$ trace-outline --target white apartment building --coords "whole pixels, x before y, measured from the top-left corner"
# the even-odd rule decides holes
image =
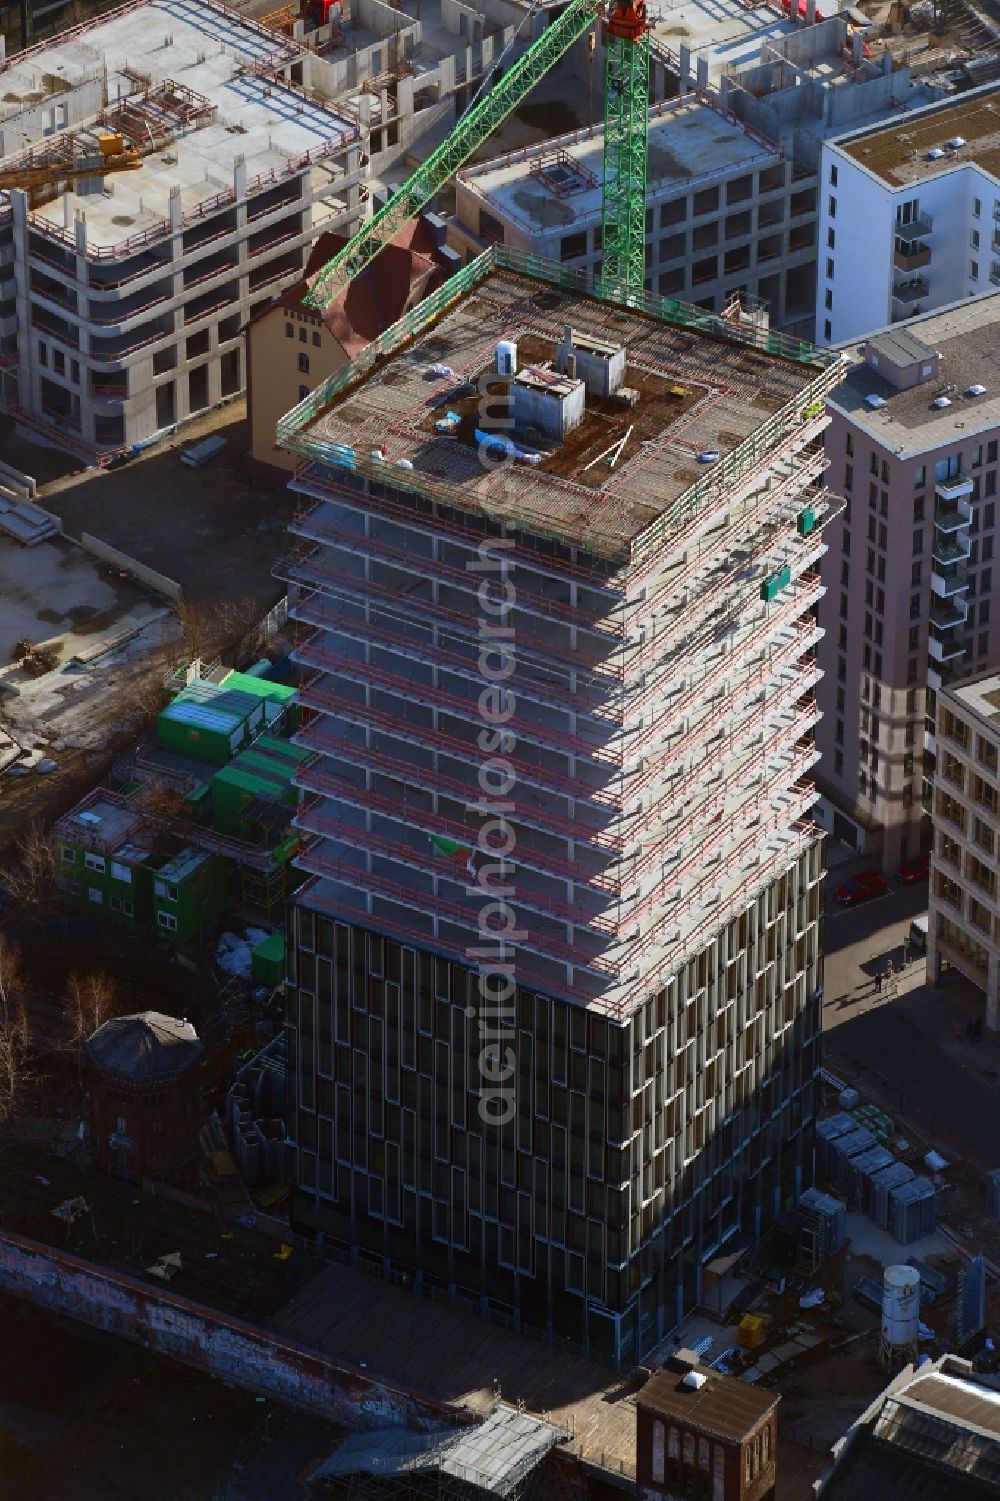
[[[938,984],[945,964],[956,969],[986,993],[985,1022],[990,1031],[1000,1030],[1000,898],[998,894],[997,851],[1000,828],[1000,674],[992,670],[941,690],[938,700],[937,727],[938,748],[933,790],[934,835],[928,928],[927,971],[929,983]]]
[[[241,329],[255,309],[299,279],[308,247],[321,228],[350,232],[363,214],[365,161],[358,120],[287,80],[301,50],[298,44],[209,0],[139,0],[0,63],[0,158],[5,166],[99,159],[98,135],[117,132],[143,156],[140,169],[55,183],[33,198],[20,189],[0,196],[0,405],[93,459],[127,450],[244,387]]]
[[[822,345],[841,344],[907,318],[990,292],[1000,283],[1000,84],[992,83],[886,124],[823,143],[820,185],[816,341]]]

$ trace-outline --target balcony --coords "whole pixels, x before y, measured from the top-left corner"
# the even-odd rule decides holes
[[[968,560],[971,550],[971,539],[963,532],[956,532],[950,535],[935,530],[932,548],[933,564],[938,565],[945,569]]]
[[[897,221],[894,226],[894,234],[897,241],[910,245],[921,240],[923,236],[932,232],[933,221],[930,215],[923,213],[916,218],[905,224]]]
[[[940,638],[934,635],[933,629],[928,641],[928,654],[932,661],[939,663],[947,663],[964,656],[964,646],[961,641],[954,638]]]
[[[926,683],[928,688],[936,692],[941,688],[943,679],[941,672],[934,668],[928,666],[926,673]]]
[[[923,733],[923,743],[925,751],[932,755],[936,755],[936,736],[930,731],[925,729]]]
[[[949,599],[963,592],[968,586],[968,571],[963,563],[955,563],[945,569],[933,564],[931,575],[931,588],[934,595],[941,599]]]
[[[893,264],[896,269],[908,273],[916,271],[928,265],[931,259],[931,251],[929,247],[918,242],[909,245],[908,251],[895,250],[893,256]]]
[[[914,304],[926,299],[929,293],[929,283],[925,277],[916,276],[901,279],[893,286],[893,302],[903,308],[910,308]]]
[[[935,508],[934,522],[936,530],[944,537],[951,537],[955,534],[966,530],[971,524],[971,503],[963,498],[939,503]]]
[[[938,632],[947,632],[966,623],[968,616],[968,604],[960,593],[946,599],[942,598],[936,594],[931,600],[930,623],[932,630],[936,628]]]

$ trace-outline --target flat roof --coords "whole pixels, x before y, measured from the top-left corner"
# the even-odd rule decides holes
[[[531,231],[572,227],[601,220],[604,132],[602,127],[585,128],[460,171],[459,181],[507,219]],[[743,165],[749,170],[776,159],[779,151],[754,140],[739,124],[693,96],[656,105],[650,112],[647,160],[647,197],[656,199],[686,190],[701,179],[715,179],[724,171]],[[544,167],[555,152],[583,169],[574,182],[569,164],[552,160],[546,177],[531,168]]]
[[[844,379],[829,393],[828,404],[853,420],[881,444],[903,456],[972,439],[978,433],[1000,427],[1000,296],[995,294],[968,300],[915,319],[900,327],[842,347],[850,363]],[[864,360],[865,343],[899,339],[906,331],[941,357],[937,377],[901,392]],[[947,394],[952,405],[936,410],[931,404],[940,394]],[[873,410],[865,403],[869,395],[879,396],[885,404]],[[985,387],[985,394],[970,397],[963,394],[976,384]]]
[[[55,832],[61,837],[68,838],[83,837],[97,842],[107,851],[114,851],[136,831],[137,815],[133,810],[120,806],[113,801],[97,796],[87,800],[84,805],[71,810],[55,823]]]
[[[704,1379],[702,1386],[694,1387],[685,1385],[687,1370],[663,1368],[652,1376],[636,1397],[637,1405],[673,1420],[682,1421],[726,1441],[738,1442],[751,1433],[778,1404],[779,1395],[724,1374],[699,1363],[692,1369]]]
[[[497,246],[424,302],[422,323],[396,325],[354,363],[341,368],[280,423],[280,440],[323,464],[350,471],[385,467],[386,482],[566,543],[601,559],[624,559],[631,542],[738,449],[748,457],[751,437],[777,411],[803,400],[834,357],[809,345],[782,341],[781,336],[739,331],[714,314],[649,297],[642,309],[606,302],[588,292],[586,277],[555,266],[523,274],[508,268],[526,260]],[[585,334],[626,348],[625,384],[641,393],[633,409],[590,396],[585,421],[557,446],[530,434],[512,436],[543,457],[539,464],[483,465],[475,435],[479,419],[479,395],[456,398],[456,382],[475,382],[494,366],[496,342],[509,339],[518,344],[519,365],[553,357],[568,322]],[[436,434],[433,422],[451,409],[462,417],[456,436]],[[628,438],[613,469],[600,458],[616,440]]]
[[[909,186],[973,162],[986,172],[1000,180],[1000,84],[993,83],[911,114],[906,119],[853,135],[836,143],[836,148],[892,188]],[[944,148],[947,140],[961,137],[966,144],[955,152]],[[946,149],[944,156],[932,160],[927,154],[933,149]]]
[[[944,687],[941,691],[943,696],[953,699],[960,708],[970,712],[993,727],[1000,729],[1000,672],[992,670]]]
[[[276,77],[254,73],[255,65],[279,66],[300,52],[297,44],[208,0],[145,0],[144,4],[128,6],[7,59],[0,67],[0,126],[6,143],[52,145],[54,137],[41,138],[38,101],[87,90],[79,102],[69,104],[69,129],[87,138],[104,96],[112,107],[123,99],[135,100],[169,80],[189,90],[214,109],[185,125],[145,157],[141,169],[80,181],[81,192],[66,191],[34,211],[34,218],[62,230],[65,225],[65,198],[86,215],[88,244],[107,249],[143,231],[155,231],[169,215],[171,190],[177,188],[185,213],[232,188],[237,157],[245,159],[248,183],[272,173],[279,177],[336,152],[357,136],[357,124],[347,113],[284,85]]]

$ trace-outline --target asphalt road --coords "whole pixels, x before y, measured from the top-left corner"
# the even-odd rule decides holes
[[[887,1109],[918,1126],[937,1128],[945,1145],[964,1148],[990,1165],[1000,1165],[1000,1039],[985,1034],[975,1043],[965,1037],[965,1021],[983,1007],[975,988],[955,975],[938,988],[926,985],[922,958],[912,962],[903,973],[897,994],[875,992],[873,978],[877,970],[885,971],[890,955],[898,966],[912,917],[927,910],[927,883],[907,886],[893,879],[887,894],[851,909],[838,908],[832,894],[844,875],[835,869],[828,874],[825,937],[824,1057],[831,1070],[850,1082],[874,1083]]]

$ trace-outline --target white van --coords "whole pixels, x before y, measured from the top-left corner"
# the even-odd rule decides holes
[[[928,934],[928,914],[924,913],[911,921],[909,933],[909,943],[913,953],[926,953]]]

